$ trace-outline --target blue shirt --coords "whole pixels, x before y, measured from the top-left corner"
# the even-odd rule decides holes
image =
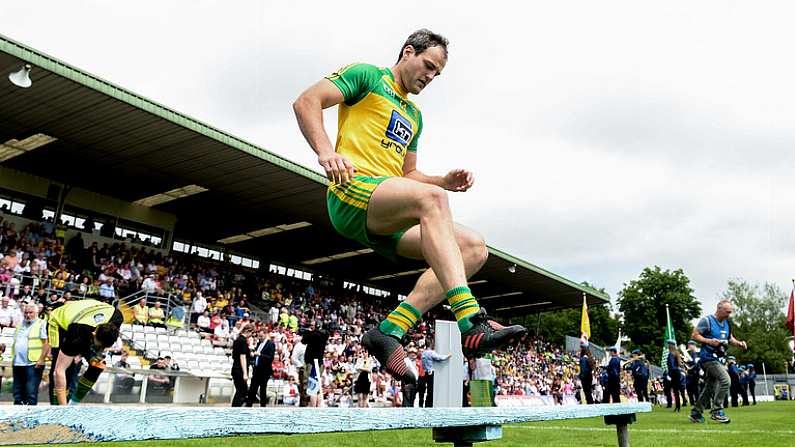
[[[426,374],[432,373],[434,370],[433,366],[435,361],[447,361],[449,357],[440,355],[434,351],[429,349],[427,349],[422,352],[421,357],[421,361],[422,367]]]
[[[702,336],[708,339],[715,339],[723,341],[725,346],[721,347],[715,347],[706,343],[702,345],[700,352],[700,358],[702,362],[710,361],[714,361],[724,356],[726,347],[731,334],[730,326],[728,320],[719,323],[713,314],[703,318],[698,322],[697,329]]]

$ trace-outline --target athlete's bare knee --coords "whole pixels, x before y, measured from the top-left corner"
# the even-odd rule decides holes
[[[484,265],[488,258],[489,254],[484,238],[480,234],[473,232],[468,232],[462,237],[461,244],[461,250],[467,262],[469,269],[473,273],[477,272]]]
[[[433,185],[429,185],[424,187],[420,194],[419,199],[420,208],[423,215],[430,215],[442,212],[446,212],[449,208],[447,193],[443,188]]]

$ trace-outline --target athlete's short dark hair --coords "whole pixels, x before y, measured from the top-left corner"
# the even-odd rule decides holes
[[[98,342],[105,348],[110,347],[115,343],[119,336],[119,327],[112,323],[108,323],[97,326],[95,335]]]
[[[413,47],[416,54],[420,54],[429,48],[438,46],[443,48],[446,58],[447,56],[447,49],[449,42],[446,38],[427,29],[423,28],[412,33],[407,39],[401,48],[398,58],[398,63],[402,57],[404,49],[409,45]]]

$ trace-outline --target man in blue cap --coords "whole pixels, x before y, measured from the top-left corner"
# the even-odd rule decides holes
[[[603,399],[603,403],[615,403],[620,403],[620,374],[621,370],[620,359],[618,355],[618,350],[616,346],[611,346],[609,349],[611,356],[606,369],[607,371],[607,389],[605,392]]]
[[[686,375],[686,389],[689,402],[694,405],[699,395],[699,389],[700,369],[698,364],[699,360],[699,352],[697,347],[697,343],[693,340],[688,340],[687,348],[690,358],[685,364],[687,372]]]
[[[693,330],[692,339],[701,344],[699,364],[705,374],[705,386],[697,402],[692,408],[689,420],[693,422],[704,422],[703,412],[705,408],[710,408],[711,418],[720,423],[729,423],[730,419],[725,414],[723,410],[725,397],[731,382],[725,367],[718,360],[724,357],[728,345],[732,344],[746,350],[747,346],[746,341],[739,341],[733,336],[729,319],[733,311],[732,303],[728,300],[721,300],[717,306],[716,312],[701,319]]]
[[[753,401],[753,405],[756,405],[755,392],[756,379],[757,375],[753,364],[748,364],[746,368],[747,368],[747,373],[748,389]]]
[[[649,401],[648,392],[649,369],[646,361],[639,348],[632,351],[632,360],[628,365],[633,378],[633,385],[638,401],[641,402]]]

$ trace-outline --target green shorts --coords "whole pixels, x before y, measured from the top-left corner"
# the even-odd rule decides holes
[[[398,262],[399,257],[396,250],[399,241],[408,228],[390,235],[375,235],[367,231],[367,211],[370,198],[373,192],[382,182],[391,177],[376,177],[356,176],[347,185],[330,184],[327,194],[327,206],[330,219],[337,232],[346,237],[357,241],[388,259]]]

